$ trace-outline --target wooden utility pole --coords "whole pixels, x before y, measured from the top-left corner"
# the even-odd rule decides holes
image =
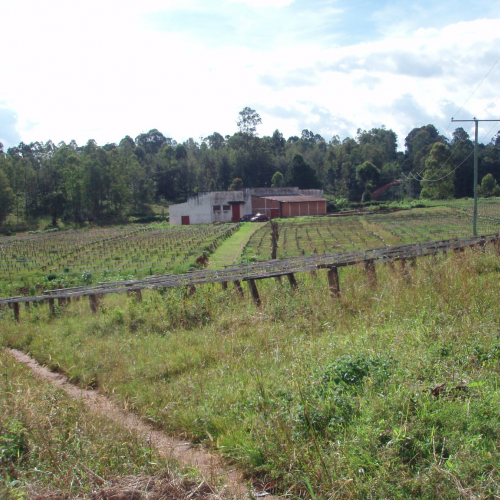
[[[270,221],[271,229],[271,238],[272,248],[271,259],[277,259],[277,254],[279,235],[279,227],[278,222],[272,220]]]
[[[452,117],[451,122],[475,122],[475,131],[474,154],[474,198],[473,221],[473,236],[476,237],[477,235],[477,207],[478,195],[477,191],[478,181],[478,122],[496,122],[500,120],[480,120],[475,117],[470,120],[456,120]]]

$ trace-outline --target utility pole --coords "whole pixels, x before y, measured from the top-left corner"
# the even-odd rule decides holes
[[[478,122],[496,122],[500,120],[480,120],[475,117],[471,120],[456,120],[452,117],[451,122],[475,122],[475,131],[474,154],[474,197],[473,220],[473,236],[476,237],[477,235],[477,209],[478,195],[477,191],[478,181]]]

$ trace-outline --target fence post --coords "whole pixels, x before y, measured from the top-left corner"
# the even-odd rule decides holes
[[[14,317],[15,320],[18,324],[20,321],[20,310],[19,303],[17,302],[15,302],[11,305],[13,305]]]
[[[376,275],[375,264],[373,260],[369,260],[365,262],[365,270],[368,276],[369,282],[372,287],[376,287],[377,285],[377,279]]]
[[[249,279],[248,282],[252,297],[254,301],[257,306],[260,306],[261,302],[256,284],[254,279]]]
[[[89,295],[89,303],[91,311],[95,314],[96,313],[97,313],[99,305],[99,298],[97,294],[91,294],[93,295]]]
[[[235,280],[234,282],[235,288],[239,296],[243,297],[244,295],[243,290],[241,286],[241,282],[239,280]]]
[[[401,266],[403,277],[405,280],[405,281],[409,283],[411,280],[409,272],[407,266],[407,260],[405,259],[401,259]]]
[[[228,286],[228,285],[226,281],[222,281],[221,284],[222,284],[222,288],[223,290],[227,290]]]
[[[477,247],[479,247],[479,250],[483,253],[485,252],[486,242],[486,238],[485,236],[481,236],[481,240],[478,242]]]
[[[53,298],[49,298],[48,301],[49,306],[49,310],[50,316],[54,316],[55,314],[55,301]]]
[[[287,276],[288,279],[291,287],[293,290],[297,290],[298,289],[298,285],[294,275],[293,273],[288,273]]]
[[[331,297],[335,298],[339,298],[340,296],[340,286],[338,273],[338,269],[337,267],[333,267],[329,269],[328,270],[328,274],[329,290]]]

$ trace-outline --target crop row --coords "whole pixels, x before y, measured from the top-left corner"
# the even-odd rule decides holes
[[[108,272],[113,273],[120,272],[132,274],[148,269],[167,271],[178,265],[193,261],[205,251],[209,252],[214,250],[219,242],[231,234],[238,226],[232,224],[226,225],[168,227],[150,227],[98,230],[82,232],[71,232],[34,235],[29,238],[12,239],[0,242],[0,279],[12,273],[63,273]]]
[[[390,214],[375,214],[363,216],[291,219],[279,220],[278,258],[282,258],[319,253],[327,253],[356,250],[388,245],[398,245],[468,236],[472,235],[472,218],[470,212],[450,207],[436,208],[397,212]],[[270,258],[271,236],[271,227],[267,224],[252,235],[241,256],[243,262]],[[483,235],[500,231],[500,204],[491,204],[489,207],[491,216],[487,218],[484,212],[480,212],[478,229]]]

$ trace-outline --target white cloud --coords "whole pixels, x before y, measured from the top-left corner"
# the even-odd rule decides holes
[[[248,5],[252,7],[256,7],[261,8],[261,7],[270,8],[280,8],[288,6],[292,4],[296,0],[229,0],[228,4],[229,3],[242,3]]]
[[[51,139],[55,142],[75,140],[80,144],[93,137],[98,143],[117,142],[127,134],[133,137],[154,127],[176,139],[198,138],[217,131],[225,135],[235,133],[238,111],[249,105],[262,115],[261,135],[270,134],[278,127],[286,136],[299,135],[303,128],[308,128],[328,139],[334,135],[354,135],[358,127],[365,129],[384,125],[397,131],[401,141],[414,126],[426,125],[420,120],[431,120],[442,131],[449,125],[450,109],[459,109],[499,56],[500,19],[485,19],[457,23],[442,27],[420,27],[417,20],[412,20],[413,32],[406,26],[374,41],[339,46],[328,36],[320,38],[308,35],[326,29],[341,11],[332,12],[332,2],[319,2],[301,17],[284,15],[288,9],[272,10],[267,18],[263,6],[299,8],[299,2],[247,0],[241,8],[256,7],[258,18],[250,18],[240,27],[237,22],[240,5],[234,0],[230,8],[237,10],[226,21],[236,27],[234,43],[216,44],[202,43],[190,31],[154,30],[143,16],[177,12],[196,11],[202,23],[206,5],[200,1],[150,0],[137,4],[131,0],[54,1],[0,0],[3,18],[22,20],[15,23],[4,23],[0,32],[0,46],[6,47],[0,72],[0,100],[18,116],[17,129],[25,142]],[[464,117],[471,113],[487,118],[497,116],[498,104],[485,110],[498,96],[499,63],[460,113]],[[242,42],[259,37],[263,39],[257,47]],[[270,32],[254,32],[252,26],[265,26]],[[222,0],[210,12],[224,12]],[[323,9],[328,9],[332,17],[325,21]],[[226,43],[234,35],[226,33]]]

